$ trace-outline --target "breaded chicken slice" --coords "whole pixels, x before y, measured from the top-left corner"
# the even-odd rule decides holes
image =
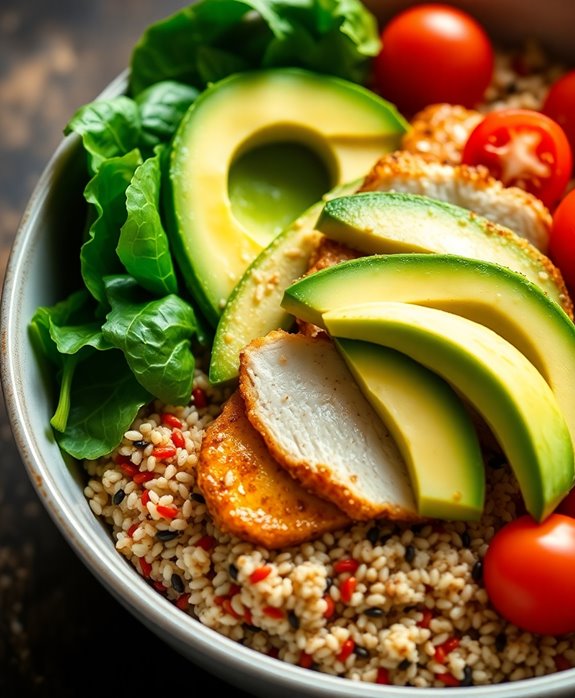
[[[207,508],[217,525],[223,530],[255,544],[274,549],[299,544],[350,524],[349,518],[333,504],[308,492],[272,458],[261,436],[252,426],[247,418],[241,395],[236,391],[227,401],[221,414],[208,426],[202,442],[197,469],[197,484],[206,501]]]
[[[404,134],[401,145],[402,149],[416,155],[446,163],[456,165],[461,163],[462,153],[465,144],[471,132],[485,116],[479,112],[460,106],[447,103],[440,103],[427,106],[414,116],[411,122],[411,128]]]
[[[402,520],[418,520],[415,502],[406,466],[391,435],[363,395],[341,357],[329,339],[275,331],[250,343],[242,352],[240,358],[240,391],[244,399],[249,420],[261,434],[274,458],[309,490],[332,501],[352,519],[361,520],[379,517]]]
[[[392,191],[418,194],[444,201],[469,209],[493,222],[507,227],[520,236],[525,238],[541,251],[546,253],[552,219],[550,213],[540,200],[533,195],[517,187],[507,187],[491,176],[486,168],[463,165],[450,165],[432,161],[405,151],[397,151],[381,158],[367,175],[359,191]]]

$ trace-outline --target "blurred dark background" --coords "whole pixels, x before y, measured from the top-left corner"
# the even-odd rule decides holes
[[[129,696],[148,695],[155,689],[191,692],[202,689],[236,697],[245,695],[203,672],[167,647],[115,602],[78,560],[44,510],[29,481],[13,441],[4,404],[0,398],[0,697],[9,698],[20,696],[59,698],[98,696],[108,691]],[[94,98],[128,64],[131,48],[147,24],[182,7],[183,0],[60,0],[51,3],[40,0],[0,0],[0,281],[4,276],[10,248],[25,206],[42,171],[60,139],[66,122],[78,107]]]

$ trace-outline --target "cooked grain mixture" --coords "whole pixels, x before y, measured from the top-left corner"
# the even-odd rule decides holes
[[[143,410],[117,450],[108,456],[85,464],[89,479],[85,492],[93,512],[111,525],[116,547],[162,595],[206,625],[246,646],[291,663],[355,680],[384,684],[439,687],[489,684],[548,674],[575,665],[575,637],[533,636],[506,622],[492,609],[482,583],[482,559],[496,530],[522,513],[519,490],[510,469],[498,459],[488,460],[486,506],[480,522],[435,523],[409,527],[382,521],[357,524],[316,541],[280,551],[268,551],[216,530],[195,482],[195,468],[204,428],[219,412],[225,396],[211,387],[203,373],[197,370],[192,400],[189,406],[167,406],[158,402]],[[549,67],[536,47],[530,45],[522,56],[500,55],[488,104],[538,108],[548,84],[561,70]]]
[[[225,534],[214,528],[193,477],[203,430],[217,413],[223,396],[210,388],[204,374],[196,372],[193,404],[182,408],[156,404],[141,413],[119,448],[109,457],[85,464],[90,478],[85,491],[93,511],[111,525],[117,549],[131,561],[156,590],[208,626],[252,648],[288,662],[361,681],[418,686],[453,686],[496,683],[550,673],[575,664],[574,638],[537,637],[509,625],[492,610],[482,583],[482,558],[496,529],[520,514],[521,499],[512,472],[495,458],[488,469],[488,487],[485,511],[480,523],[438,522],[413,527],[393,525],[384,521],[358,524],[314,542],[281,551],[268,551]]]

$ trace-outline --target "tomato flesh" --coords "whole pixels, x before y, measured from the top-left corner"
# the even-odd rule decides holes
[[[549,256],[559,269],[571,294],[575,293],[575,190],[569,193],[561,202],[554,213],[549,242]]]
[[[559,124],[563,129],[570,143],[572,151],[575,152],[575,70],[572,70],[553,83],[550,88],[542,107],[542,112],[547,115]]]
[[[374,89],[396,105],[405,115],[411,115],[428,104],[446,102],[472,107],[480,102],[491,79],[493,68],[493,48],[483,28],[468,14],[450,6],[439,4],[422,4],[399,13],[384,27],[381,35],[382,48],[374,63]]]
[[[575,519],[556,513],[551,515],[540,525],[529,516],[522,516],[500,529],[493,538],[484,559],[483,577],[486,590],[493,605],[500,614],[510,622],[529,632],[543,634],[558,635],[575,631],[575,539]]]
[[[572,154],[566,135],[558,124],[548,117],[536,111],[517,109],[508,109],[489,113],[472,131],[464,147],[462,158],[464,164],[485,166],[493,176],[502,181],[505,186],[518,186],[540,198],[547,207],[554,207],[564,193],[570,178],[572,166]]]

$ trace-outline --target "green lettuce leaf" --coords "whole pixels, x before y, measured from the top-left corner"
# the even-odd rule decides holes
[[[134,280],[126,276],[106,278],[106,288],[111,309],[102,328],[105,339],[122,351],[131,370],[141,385],[153,395],[170,404],[185,404],[190,400],[195,362],[191,346],[192,339],[197,331],[196,317],[191,306],[174,294],[151,300],[146,298]]]
[[[121,229],[127,217],[126,204],[126,190],[131,181],[136,169],[141,163],[141,156],[137,149],[123,156],[110,158],[102,163],[99,170],[86,187],[84,194],[87,201],[95,207],[97,215],[89,230],[88,239],[81,248],[80,257],[82,277],[87,288],[95,299],[102,304],[106,303],[106,297],[103,276],[122,273],[123,269],[116,251]]]
[[[208,84],[232,73],[262,67],[297,66],[359,82],[365,79],[369,66],[369,59],[378,53],[380,46],[376,20],[359,0],[201,0],[196,3],[153,25],[143,35],[132,53],[130,85],[131,94],[137,95],[150,85],[163,80],[178,80],[202,89]]]
[[[141,126],[140,146],[143,151],[151,151],[157,145],[168,142],[175,132],[182,118],[199,93],[198,89],[183,83],[169,80],[156,83],[140,93],[136,99],[140,114]]]
[[[73,378],[70,382],[70,408],[66,426],[64,432],[56,432],[56,438],[61,448],[72,456],[79,459],[95,459],[112,451],[120,442],[124,433],[131,425],[141,407],[153,398],[140,384],[133,375],[120,351],[113,350],[105,352],[96,352],[77,365]]]
[[[120,96],[107,100],[97,100],[81,107],[76,112],[67,125],[64,132],[68,134],[74,132],[79,134],[88,157],[88,166],[91,173],[95,174],[106,159],[125,155],[137,147],[139,143],[141,132],[140,114],[138,106],[133,100],[125,96]]]
[[[177,293],[178,289],[177,281],[168,243],[168,238],[162,224],[160,213],[160,190],[162,175],[160,159],[161,155],[158,151],[154,156],[143,162],[135,171],[126,192],[126,202],[127,218],[121,229],[117,249],[117,255],[127,270],[138,282],[141,286],[156,295],[161,296],[172,293]]]

